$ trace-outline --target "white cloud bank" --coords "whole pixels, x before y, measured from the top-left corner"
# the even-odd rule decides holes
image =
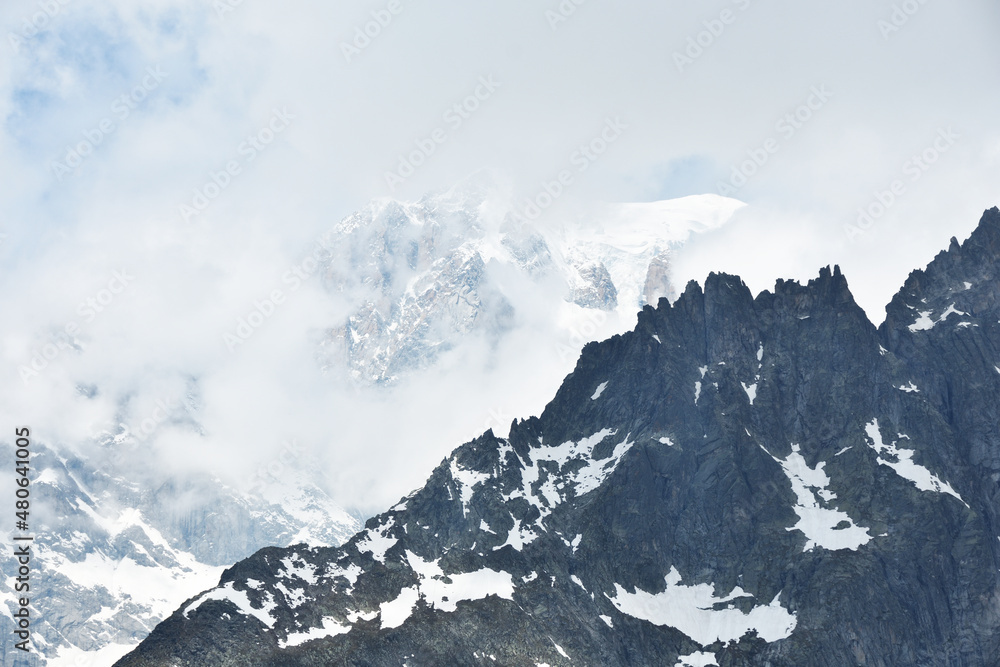
[[[243,3],[220,15],[211,3],[171,0],[141,3],[68,0],[44,19],[37,3],[20,0],[0,6],[0,268],[1,412],[4,423],[30,423],[56,441],[77,443],[93,425],[113,418],[120,399],[131,396],[129,420],[157,419],[158,402],[196,394],[204,436],[164,419],[143,446],[177,467],[211,465],[243,478],[291,437],[330,469],[342,503],[383,507],[417,484],[451,447],[485,427],[491,412],[520,417],[539,410],[571,364],[536,346],[531,330],[521,330],[492,357],[475,344],[444,357],[438,368],[386,397],[340,386],[316,371],[312,342],[341,312],[315,281],[307,282],[233,355],[222,338],[303,259],[312,239],[374,196],[415,198],[486,166],[506,175],[521,202],[571,174],[547,216],[588,208],[598,201],[644,201],[715,191],[737,169],[750,176],[733,196],[749,203],[728,225],[694,238],[677,259],[677,280],[703,279],[709,269],[739,273],[754,290],[769,288],[776,277],[810,278],[821,264],[840,263],[873,320],[910,269],[925,263],[954,236],[966,236],[984,208],[1000,203],[1000,134],[995,123],[999,9],[991,2],[925,3],[895,31],[878,22],[892,19],[893,3],[804,3],[778,8],[745,0],[705,7],[588,1],[563,21],[547,16],[559,3],[519,1],[482,6],[453,1],[432,6],[400,0],[401,9],[349,62],[344,49],[384,3]],[[17,369],[71,324],[75,349],[59,349],[44,372],[24,385]],[[844,230],[875,202],[885,209],[860,236]],[[422,163],[392,192],[385,172],[400,172],[400,159]],[[717,37],[703,34],[724,8],[733,12]],[[692,62],[677,66],[690,41],[706,43]],[[186,222],[181,204],[205,208]]]

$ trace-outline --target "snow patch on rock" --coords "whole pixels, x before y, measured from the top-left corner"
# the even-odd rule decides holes
[[[622,613],[661,626],[673,627],[687,635],[700,644],[707,645],[719,641],[727,642],[737,640],[751,630],[756,630],[759,636],[768,643],[789,637],[796,626],[796,617],[781,606],[778,595],[767,605],[756,606],[747,614],[730,604],[726,609],[714,609],[720,604],[744,597],[752,597],[738,586],[726,596],[716,598],[712,584],[681,585],[681,574],[672,566],[665,579],[666,589],[658,593],[649,593],[637,588],[632,594],[616,583],[616,595],[608,598]]]
[[[597,387],[595,391],[591,397],[591,400],[596,400],[601,396],[608,384],[608,382],[603,382]]]
[[[936,320],[932,319],[932,311],[920,311],[917,320],[907,328],[912,332],[923,331],[932,329],[938,323],[942,323],[953,314],[962,315],[968,315],[968,313],[956,309],[953,302],[945,310]]]
[[[381,628],[388,629],[400,627],[411,614],[415,605],[419,599],[419,589],[415,586],[404,588],[395,599],[381,603],[380,607],[381,621]]]
[[[718,665],[714,654],[699,651],[690,654],[678,657],[678,661],[674,667],[706,667]]]
[[[806,536],[807,542],[803,550],[808,552],[817,546],[829,550],[856,549],[873,539],[867,529],[855,525],[849,515],[835,508],[824,507],[836,499],[836,494],[828,490],[830,479],[823,470],[825,462],[818,463],[815,468],[810,468],[801,454],[799,446],[793,444],[791,453],[783,460],[771,455],[774,460],[779,463],[790,483],[798,501],[793,508],[799,519],[795,526],[786,530],[799,530]]]
[[[921,491],[931,491],[951,495],[967,506],[970,507],[948,483],[943,481],[926,468],[913,461],[914,450],[902,449],[898,448],[895,441],[888,445],[883,442],[877,419],[873,419],[865,428],[868,437],[870,441],[869,447],[877,452],[879,464],[892,468],[898,475],[911,482]]]
[[[394,519],[390,519],[387,525],[376,530],[365,530],[365,537],[357,542],[356,546],[359,552],[364,553],[368,551],[377,562],[385,563],[385,553],[399,541],[395,538],[389,537],[385,534],[394,524]]]
[[[463,516],[467,516],[469,504],[474,494],[474,487],[490,478],[490,475],[460,467],[454,458],[450,461],[450,470],[452,478],[459,487],[460,499],[463,506]]]
[[[254,617],[269,628],[273,627],[276,621],[269,613],[277,606],[272,595],[268,593],[268,600],[261,609],[253,608],[246,591],[235,590],[233,582],[228,582],[222,586],[207,592],[191,603],[183,611],[183,617],[188,618],[189,614],[197,609],[204,603],[212,600],[227,601],[234,605],[241,614]]]
[[[329,637],[345,634],[351,630],[352,626],[339,623],[334,617],[324,617],[321,622],[321,626],[296,633],[290,633],[286,639],[279,641],[279,647],[284,648],[298,646],[307,642]]]

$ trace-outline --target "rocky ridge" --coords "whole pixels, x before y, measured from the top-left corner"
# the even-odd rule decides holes
[[[339,548],[266,549],[224,571],[219,585],[186,601],[133,652],[115,664],[124,667],[203,665],[562,665],[995,665],[1000,654],[1000,436],[996,427],[1000,381],[1000,211],[993,208],[965,244],[955,241],[923,271],[915,271],[887,308],[887,320],[877,329],[855,302],[839,268],[825,269],[806,285],[784,280],[755,297],[735,275],[711,274],[703,287],[691,282],[673,305],[665,299],[641,311],[634,331],[585,347],[575,369],[540,416],[514,422],[506,439],[489,432],[455,450],[425,483]]]
[[[324,241],[323,281],[329,292],[345,302],[350,312],[344,322],[332,322],[321,343],[321,365],[331,372],[346,372],[361,384],[384,385],[432,365],[441,353],[453,348],[470,335],[480,335],[493,345],[517,325],[524,302],[545,299],[552,311],[567,303],[599,316],[616,310],[628,318],[645,304],[675,293],[669,276],[670,252],[690,235],[722,225],[743,204],[735,200],[709,195],[643,204],[616,205],[603,208],[590,220],[559,219],[541,224],[523,219],[488,175],[480,173],[441,193],[430,194],[414,203],[378,199],[344,219]]]
[[[300,543],[335,546],[359,529],[359,521],[338,508],[321,489],[301,478],[281,499],[263,497],[274,490],[263,486],[257,494],[238,491],[207,475],[178,480],[167,476],[146,476],[136,482],[137,471],[72,452],[37,441],[32,454],[32,503],[30,533],[34,536],[30,599],[36,618],[32,626],[33,653],[27,656],[14,648],[13,619],[15,560],[5,558],[1,586],[6,604],[0,606],[0,648],[4,666],[22,664],[81,667],[112,663],[135,646],[185,598],[215,583],[226,565],[266,546]],[[0,459],[13,470],[13,448],[0,446]]]

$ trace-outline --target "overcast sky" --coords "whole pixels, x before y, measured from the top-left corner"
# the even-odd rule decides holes
[[[724,0],[698,3],[589,0],[266,2],[259,0],[10,0],[0,5],[0,272],[1,410],[6,424],[29,422],[58,442],[76,442],[131,395],[142,415],[195,380],[201,385],[209,437],[178,433],[157,440],[170,459],[224,466],[238,451],[257,462],[291,436],[323,451],[336,441],[335,471],[344,503],[377,508],[415,487],[435,461],[479,429],[492,409],[522,417],[543,405],[555,381],[524,390],[522,377],[447,371],[469,365],[452,359],[422,387],[402,388],[390,398],[365,397],[370,415],[393,413],[395,425],[365,428],[345,395],[316,373],[308,338],[336,315],[318,284],[308,284],[258,339],[233,356],[221,338],[307,252],[311,239],[374,197],[416,199],[486,166],[509,179],[522,202],[580,159],[580,146],[603,148],[573,178],[558,206],[604,201],[643,201],[718,192],[748,203],[726,227],[694,238],[679,254],[675,269],[680,283],[717,269],[741,275],[756,293],[780,278],[809,279],[822,265],[840,263],[859,301],[875,322],[910,270],[924,265],[955,236],[967,237],[984,209],[1000,203],[1000,4],[993,1],[896,0]],[[61,352],[40,375],[25,382],[18,368],[69,324],[78,326],[87,349]],[[115,299],[93,312],[79,305],[107,288]]]

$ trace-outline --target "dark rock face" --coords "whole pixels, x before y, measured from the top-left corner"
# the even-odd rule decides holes
[[[513,424],[507,440],[488,433],[458,449],[435,470],[425,486],[367,524],[366,529],[338,549],[267,549],[225,571],[219,587],[189,601],[117,665],[124,667],[199,665],[762,665],[1000,665],[1000,434],[997,427],[1000,385],[1000,210],[991,209],[970,239],[938,256],[926,271],[914,272],[888,308],[887,322],[877,330],[854,301],[839,268],[826,269],[806,285],[786,281],[754,298],[738,277],[712,274],[703,288],[692,282],[676,303],[644,308],[633,332],[589,345],[542,416]]]

